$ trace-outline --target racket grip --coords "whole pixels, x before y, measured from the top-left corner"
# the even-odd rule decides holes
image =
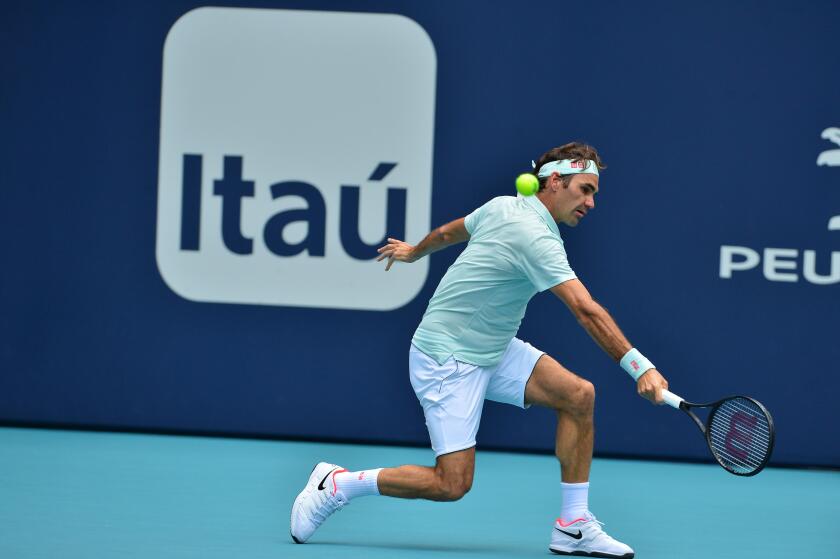
[[[667,390],[662,390],[662,395],[665,403],[670,406],[679,410],[680,404],[683,400],[681,397]]]

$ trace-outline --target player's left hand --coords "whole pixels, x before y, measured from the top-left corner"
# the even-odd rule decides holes
[[[389,270],[395,261],[400,261],[409,263],[414,262],[417,258],[414,252],[414,246],[398,239],[388,238],[388,244],[378,249],[379,256],[376,261],[378,262],[388,258],[385,271]]]
[[[649,369],[637,379],[637,391],[639,395],[658,405],[662,405],[664,402],[662,398],[662,390],[668,388],[668,381],[655,369]]]

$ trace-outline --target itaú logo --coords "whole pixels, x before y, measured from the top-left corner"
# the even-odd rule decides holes
[[[362,310],[391,310],[409,303],[420,291],[428,274],[428,259],[384,273],[376,261],[376,249],[390,236],[419,240],[430,230],[436,55],[426,31],[406,17],[384,14],[226,8],[200,8],[186,13],[171,27],[164,45],[155,258],[162,279],[175,293],[191,301]]]
[[[743,272],[757,268],[761,265],[761,270],[766,280],[776,282],[797,282],[801,280],[816,285],[831,285],[840,283],[840,251],[834,251],[829,254],[812,250],[801,250],[793,248],[765,248],[760,251],[744,246],[724,245],[720,247],[719,277],[723,279],[731,279],[736,272]],[[840,167],[840,148],[821,151],[817,159],[817,166]],[[829,127],[822,132],[821,137],[840,146],[840,127]],[[827,229],[831,231],[840,231],[840,215],[829,217]]]
[[[315,185],[299,180],[288,180],[274,183],[267,187],[271,200],[282,208],[285,196],[304,202],[304,206],[281,210],[268,217],[262,229],[262,241],[266,250],[278,257],[290,257],[305,253],[312,257],[326,257],[327,206],[324,197]],[[254,240],[243,233],[243,206],[256,195],[256,182],[242,178],[243,157],[226,155],[224,159],[222,176],[213,181],[213,195],[219,198],[216,205],[221,215],[220,236],[223,246],[232,253],[240,255],[254,254]],[[180,251],[201,251],[202,178],[203,158],[202,154],[184,154],[183,158]],[[360,260],[370,260],[377,256],[376,248],[387,243],[387,235],[369,244],[360,237],[360,185],[341,185],[339,199],[339,240],[344,252],[352,258]],[[397,238],[405,238],[407,188],[388,187],[386,197],[386,214],[384,230]],[[396,167],[397,163],[379,163],[368,179],[374,187]],[[302,236],[291,230],[302,225],[304,232]],[[295,236],[301,237],[290,243]]]

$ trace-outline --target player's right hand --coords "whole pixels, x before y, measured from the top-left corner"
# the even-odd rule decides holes
[[[398,239],[388,238],[388,244],[378,249],[379,257],[378,255],[377,262],[388,259],[386,266],[385,271],[389,270],[395,261],[400,261],[409,263],[414,262],[417,258],[414,252],[415,247]]]
[[[664,403],[662,396],[662,390],[668,388],[668,381],[655,369],[649,369],[638,378],[637,383],[637,390],[638,394],[655,404],[660,405]]]

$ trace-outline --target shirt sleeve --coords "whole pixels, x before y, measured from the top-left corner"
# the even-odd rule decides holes
[[[520,266],[524,274],[536,288],[540,292],[577,277],[569,264],[562,240],[547,234],[538,237],[523,245],[523,250],[521,251]]]
[[[480,220],[481,216],[481,211],[484,206],[481,206],[473,211],[464,218],[464,224],[467,231],[473,237],[476,228]]]
[[[469,214],[465,218],[465,227],[470,236],[474,236],[476,231],[486,219],[494,220],[498,218],[498,212],[499,204],[503,203],[504,199],[509,197],[499,196],[490,200]]]

